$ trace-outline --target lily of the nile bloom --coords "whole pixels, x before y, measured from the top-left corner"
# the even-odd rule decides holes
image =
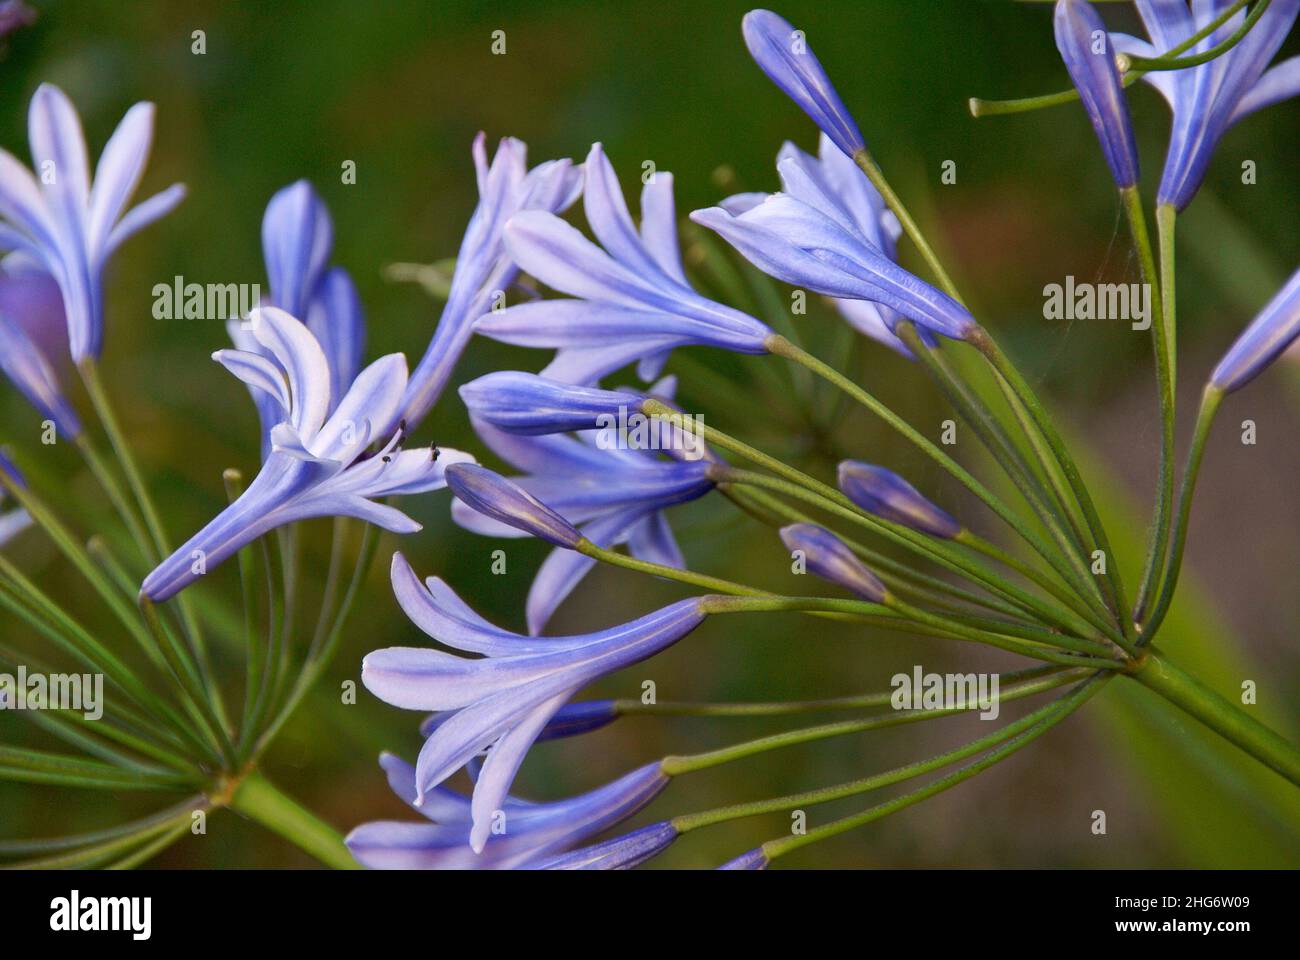
[[[508,796],[481,852],[477,853],[469,846],[472,823],[471,798],[442,785],[426,792],[423,802],[417,805],[416,768],[387,752],[379,759],[395,794],[432,822],[381,821],[364,824],[352,831],[344,842],[362,865],[376,869],[529,869],[627,819],[647,805],[669,783],[658,762],[645,765],[608,784],[572,798],[538,804]]]
[[[857,165],[840,151],[826,134],[819,137],[819,156],[814,157],[787,141],[777,155],[778,171],[787,159],[797,165],[805,176],[813,180],[827,197],[838,197],[855,228],[890,260],[897,260],[896,244],[901,232],[901,225],[880,194]],[[892,331],[898,321],[898,314],[888,306],[867,300],[830,297],[831,303],[855,329],[910,359],[911,351]],[[767,199],[766,193],[742,193],[724,200],[720,205],[730,214],[738,216]],[[929,339],[929,334],[923,328],[921,335]]]
[[[1246,385],[1268,366],[1300,337],[1300,269],[1298,269],[1256,317],[1223,357],[1211,376],[1211,384],[1225,392],[1232,392]]]
[[[0,547],[5,544],[31,525],[32,521],[29,514],[23,509],[3,510],[6,491],[4,487],[0,485]],[[13,483],[22,484],[24,480],[15,466],[0,450],[0,473],[5,474]]]
[[[278,191],[267,205],[262,224],[262,242],[270,293],[264,302],[302,319],[323,349],[330,364],[332,402],[338,404],[359,372],[365,344],[364,316],[356,289],[346,269],[328,266],[333,243],[332,222],[326,205],[308,181],[299,181]],[[263,460],[271,455],[271,429],[283,419],[277,399],[254,385],[249,385],[263,428]],[[243,318],[229,321],[229,334],[239,350],[268,356]],[[375,436],[386,436],[394,425],[374,423]]]
[[[604,549],[626,544],[632,557],[680,569],[686,566],[664,512],[669,507],[696,499],[714,489],[702,441],[691,436],[688,443],[676,443],[681,431],[662,431],[664,457],[653,447],[640,448],[607,430],[585,431],[576,435],[514,436],[475,417],[475,431],[490,450],[526,474],[511,479],[580,529],[583,536]],[[542,563],[530,589],[526,606],[528,629],[533,635],[541,632],[550,617],[597,561],[571,549],[557,548]],[[487,536],[516,537],[527,535],[517,527],[496,520],[460,498],[452,503],[452,518],[462,527]],[[671,391],[665,384],[657,384],[652,390],[661,397]]]
[[[412,426],[427,414],[439,397],[474,330],[474,321],[494,307],[516,276],[519,268],[503,244],[503,231],[510,218],[521,211],[537,211],[548,214],[563,213],[577,198],[583,187],[583,170],[567,159],[548,161],[527,170],[525,144],[514,138],[503,138],[489,166],[483,133],[474,140],[473,155],[480,197],[460,245],[449,295],[427,351],[411,375],[402,409],[404,419]]]
[[[669,821],[662,821],[618,837],[572,851],[538,864],[536,869],[547,870],[614,870],[631,869],[647,861],[665,850],[679,835],[677,829]]]
[[[843,541],[826,529],[811,523],[798,523],[785,526],[779,530],[781,539],[789,550],[802,553],[807,570],[824,579],[841,586],[869,601],[880,602],[886,594],[886,588],[876,575],[866,567]]]
[[[418,531],[421,525],[393,507],[373,502],[376,498],[429,491],[444,487],[444,467],[473,458],[456,450],[429,448],[399,450],[404,432],[399,429],[389,438],[374,435],[374,424],[390,423],[400,405],[407,378],[405,359],[400,353],[383,356],[361,371],[337,405],[331,403],[329,362],[320,344],[304,324],[275,307],[264,307],[252,312],[253,334],[269,356],[236,350],[219,350],[213,357],[242,380],[276,398],[283,420],[272,430],[272,453],[242,495],[151,573],[142,584],[142,593],[155,602],[165,600],[266,532],[294,521],[327,516],[353,516],[399,534]],[[387,441],[377,453],[365,454],[371,443]]]
[[[60,384],[57,367],[67,354],[67,332],[61,294],[56,283],[28,253],[18,251],[0,260],[0,368],[42,417],[52,421],[63,435],[74,439],[81,431],[81,425]]]
[[[603,699],[599,700],[579,701],[566,704],[552,716],[537,738],[537,742],[578,736],[602,728],[619,718],[615,700]],[[427,737],[453,714],[432,714],[420,724],[420,736]]]
[[[641,230],[634,225],[612,167],[599,144],[594,144],[585,162],[584,208],[589,225],[602,246],[592,243],[577,229],[553,215],[540,212],[517,213],[506,226],[506,247],[520,267],[550,287],[574,298],[537,301],[490,313],[476,321],[475,329],[488,337],[516,345],[559,350],[555,359],[543,372],[549,378],[586,384],[635,361],[641,378],[656,378],[672,348],[687,345],[705,345],[751,354],[767,353],[765,342],[773,331],[746,314],[703,297],[687,284],[678,251],[671,176],[661,172],[643,189]]]
[[[865,146],[862,136],[817,58],[807,44],[804,34],[778,15],[770,11],[758,9],[746,14],[742,21],[742,33],[750,54],[768,77],[807,114],[846,157],[851,157]]]
[[[1269,63],[1285,39],[1300,12],[1300,0],[1273,0],[1247,35],[1226,53],[1201,65],[1173,71],[1150,71],[1141,78],[1158,90],[1173,111],[1171,137],[1157,200],[1180,211],[1189,204],[1203,180],[1216,145],[1230,126],[1256,111],[1300,93],[1300,57],[1292,57],[1269,68]],[[1151,42],[1116,33],[1111,37],[1117,51],[1148,58],[1162,55],[1217,19],[1230,5],[1229,0],[1196,0],[1190,7],[1181,0],[1135,0]],[[1189,56],[1211,49],[1237,31],[1247,14],[1243,10],[1180,56]]]
[[[29,111],[29,135],[36,176],[5,150],[0,153],[0,248],[22,250],[38,260],[60,287],[68,326],[71,357],[75,363],[99,357],[103,340],[102,275],[107,260],[128,237],[172,210],[184,196],[184,187],[177,184],[124,212],[144,172],[152,140],[154,105],[142,101],[128,110],[102,152],[92,182],[81,123],[73,105],[59,88],[43,83],[34,94]]]
[[[363,660],[362,681],[379,698],[399,708],[427,711],[454,711],[427,739],[416,762],[416,806],[425,804],[431,790],[484,751],[489,751],[473,789],[471,847],[481,852],[490,835],[494,813],[502,809],[509,787],[527,752],[552,717],[579,690],[600,677],[650,657],[676,642],[696,627],[705,617],[700,598],[682,600],[635,620],[599,632],[567,637],[530,637],[503,630],[480,617],[437,577],[422,585],[401,553],[394,555],[392,570],[394,592],[403,611],[426,634],[448,647],[478,656],[472,659],[429,648],[395,647],[373,651]]]
[[[1113,43],[1096,11],[1084,0],[1058,0],[1054,18],[1056,44],[1099,140],[1117,186],[1123,189],[1136,185],[1139,170],[1138,157],[1128,109],[1115,60]]]
[[[951,539],[959,534],[963,528],[956,519],[923,496],[906,480],[886,468],[859,461],[846,460],[840,463],[838,470],[838,484],[842,492],[857,505],[871,514],[937,538]]]
[[[812,163],[797,155],[786,155],[777,162],[783,190],[759,200],[752,194],[740,195],[716,207],[693,211],[690,219],[718,233],[760,270],[782,281],[835,298],[869,301],[890,308],[880,319],[891,329],[901,315],[934,334],[960,339],[977,326],[968,311],[954,299],[909,273],[893,261],[892,242],[883,249],[879,242],[890,233],[863,206],[861,191],[846,191],[836,167]]]

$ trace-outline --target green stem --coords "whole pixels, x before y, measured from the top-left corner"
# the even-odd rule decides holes
[[[1139,591],[1135,603],[1133,619],[1141,623],[1151,600],[1168,546],[1174,499],[1174,406],[1176,375],[1176,303],[1174,235],[1176,212],[1172,205],[1162,204],[1157,207],[1157,222],[1160,263],[1160,286],[1162,310],[1160,321],[1164,331],[1163,343],[1157,342],[1157,348],[1163,348],[1163,365],[1167,370],[1161,383],[1162,444],[1156,522]],[[1157,375],[1161,376],[1162,356],[1157,352]],[[1168,409],[1164,408],[1167,395]]]
[[[1146,656],[1128,674],[1223,737],[1295,784],[1300,786],[1300,749],[1232,703],[1175,665],[1163,653],[1148,647]]]
[[[1032,727],[987,753],[980,759],[921,788],[861,812],[814,829],[802,835],[794,835],[764,843],[760,849],[770,860],[803,846],[823,840],[882,818],[946,790],[974,776],[1028,745],[1069,715],[1100,689],[1106,682],[1108,676],[1099,676],[1080,684],[1077,689],[1052,705],[1051,712]]]
[[[277,788],[262,773],[254,771],[242,780],[231,797],[229,806],[292,842],[328,866],[338,869],[360,869],[338,832]]]
[[[1180,573],[1186,541],[1191,504],[1207,440],[1224,395],[1222,390],[1209,384],[1204,391],[1179,491],[1177,515],[1174,524],[1171,547],[1166,561],[1157,605],[1149,620],[1143,626],[1144,643],[1155,637],[1172,601]]]

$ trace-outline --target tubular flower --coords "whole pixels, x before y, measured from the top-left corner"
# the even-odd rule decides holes
[[[125,115],[102,152],[92,182],[81,122],[71,102],[59,88],[43,83],[33,97],[29,113],[29,137],[36,176],[5,150],[0,153],[0,247],[23,251],[38,260],[60,287],[66,316],[71,356],[75,363],[99,357],[103,340],[102,275],[107,261],[125,239],[172,210],[184,196],[184,187],[177,184],[123,213],[142,176],[151,145],[154,110],[152,103],[137,103]]]
[[[758,200],[752,193],[727,201],[721,206],[694,211],[690,219],[718,233],[756,267],[779,280],[837,298],[868,301],[888,307],[895,313],[880,316],[885,324],[896,323],[898,314],[937,334],[959,339],[976,326],[972,317],[960,303],[905,270],[892,261],[893,250],[881,248],[879,222],[873,219],[859,223],[862,212],[858,197],[840,192],[840,184],[826,178],[825,160],[820,167],[795,154],[779,158],[778,169],[784,191]]]
[[[615,838],[582,848],[538,864],[538,869],[551,870],[614,870],[631,869],[647,861],[665,850],[679,835],[677,829],[669,821],[662,821]]]
[[[337,405],[331,405],[329,362],[320,344],[304,324],[275,307],[263,307],[252,314],[252,333],[271,357],[235,350],[219,351],[213,356],[240,379],[276,398],[282,419],[272,431],[272,452],[255,479],[237,500],[148,575],[141,592],[155,602],[165,600],[266,532],[294,521],[323,516],[353,516],[398,533],[414,533],[421,525],[393,507],[372,502],[376,498],[443,488],[445,466],[471,458],[457,451],[428,448],[399,450],[404,431],[399,429],[376,454],[366,455],[367,448],[375,439],[373,424],[390,422],[399,406],[406,383],[406,361],[399,353],[382,357],[361,371]]]
[[[265,302],[303,320],[322,347],[330,364],[332,401],[339,402],[359,372],[365,344],[365,324],[359,297],[349,274],[341,267],[327,267],[333,243],[332,223],[327,207],[309,182],[302,180],[278,191],[267,205],[262,224],[262,244],[270,292]],[[275,398],[257,387],[249,385],[263,428],[263,460],[271,454],[271,429],[283,418]],[[269,356],[242,320],[231,320],[227,327],[238,350]],[[386,435],[395,424],[374,424],[375,435]]]
[[[770,11],[758,9],[747,13],[742,21],[742,33],[749,52],[764,73],[810,117],[843,154],[848,157],[865,147],[862,135],[815,55],[807,45],[804,34],[778,15]]]
[[[55,367],[67,351],[67,335],[61,295],[53,279],[27,254],[19,251],[0,260],[0,368],[34,408],[44,417],[54,422],[61,433],[74,438],[81,432],[81,424],[63,391]]]
[[[761,848],[755,848],[721,865],[716,869],[723,870],[764,870],[769,866],[770,860]]]
[[[1129,114],[1116,64],[1112,42],[1095,10],[1085,0],[1057,0],[1054,21],[1056,44],[1099,140],[1116,184],[1122,189],[1136,185],[1139,170],[1138,157]]]
[[[488,374],[462,386],[459,392],[472,417],[509,434],[534,436],[546,434],[598,429],[605,423],[617,423],[620,416],[640,415],[645,397],[625,392],[570,384],[538,375],[515,371],[501,371]]]
[[[1211,384],[1225,392],[1232,392],[1246,385],[1268,366],[1300,337],[1300,269],[1298,269],[1256,317],[1223,357],[1211,376]]]
[[[1300,0],[1273,0],[1246,36],[1227,52],[1207,62],[1180,70],[1147,72],[1141,78],[1159,91],[1173,111],[1171,137],[1157,199],[1181,211],[1190,203],[1203,180],[1216,145],[1228,129],[1239,120],[1263,108],[1300,93],[1300,56],[1292,57],[1269,68],[1270,61],[1285,40],[1300,11]],[[1116,33],[1111,36],[1116,51],[1144,57],[1157,57],[1191,37],[1224,13],[1231,0],[1195,0],[1189,8],[1185,0],[1134,0],[1151,42]],[[1242,9],[1222,26],[1180,56],[1205,52],[1234,34],[1248,14]]]
[[[456,712],[433,730],[420,753],[416,769],[416,805],[422,805],[431,790],[485,750],[490,750],[473,790],[471,846],[480,852],[489,838],[494,813],[499,810],[527,751],[553,716],[577,691],[599,677],[659,653],[695,628],[705,617],[699,598],[680,601],[628,623],[599,632],[577,636],[532,638],[499,629],[476,614],[438,577],[421,584],[402,554],[394,555],[392,570],[394,592],[402,609],[421,630],[449,648],[482,656],[474,660],[427,648],[393,647],[370,652],[363,662],[362,681],[370,691],[385,702],[406,709]]]
[[[423,801],[417,804],[416,768],[386,752],[379,761],[395,794],[432,822],[379,821],[360,825],[345,840],[358,862],[375,869],[528,869],[634,815],[662,791],[668,781],[657,762],[643,766],[608,784],[578,796],[554,802],[532,803],[508,796],[503,800],[495,828],[478,854],[469,845],[472,822],[472,799],[441,784],[425,793]]]
[[[423,418],[437,401],[474,330],[474,321],[487,312],[514,280],[519,268],[503,244],[503,230],[512,216],[524,210],[548,214],[562,213],[576,200],[582,189],[583,171],[567,159],[549,161],[527,170],[525,145],[515,138],[503,138],[489,166],[487,161],[484,134],[480,133],[474,141],[473,154],[480,198],[463,237],[448,298],[428,348],[410,378],[402,407],[404,417],[411,426]]]
[[[522,268],[547,285],[576,299],[540,300],[493,312],[479,319],[474,329],[496,340],[536,348],[556,348],[559,352],[543,374],[553,379],[586,384],[635,361],[643,379],[656,378],[672,348],[685,345],[705,345],[751,354],[763,354],[770,328],[746,314],[703,297],[686,284],[677,246],[671,175],[659,172],[643,191],[641,230],[633,224],[612,167],[597,143],[587,156],[584,206],[588,223],[603,249],[556,216],[540,212],[520,213],[506,227],[506,248]]]
[[[699,498],[713,489],[708,460],[698,438],[690,437],[689,442],[675,443],[674,437],[685,437],[681,431],[665,431],[667,459],[653,446],[638,448],[634,442],[619,445],[624,438],[604,429],[576,435],[514,436],[476,418],[474,424],[480,438],[493,452],[527,474],[512,479],[524,491],[541,500],[580,530],[581,536],[606,549],[626,543],[633,557],[680,569],[686,565],[664,512],[667,508]],[[572,544],[562,544],[542,564],[530,588],[526,609],[529,633],[539,634],[555,610],[574,589],[597,561],[572,549]],[[519,537],[521,527],[493,520],[490,512],[473,503],[457,501],[452,504],[452,517],[460,526],[487,536]],[[661,395],[668,390],[660,384],[657,389]],[[449,475],[454,492],[460,495]]]
[[[811,523],[797,523],[781,528],[780,535],[788,550],[802,552],[808,570],[828,581],[840,585],[866,599],[875,602],[881,601],[887,592],[882,582],[857,558],[845,543],[828,530]]]
[[[838,469],[838,481],[841,491],[862,509],[880,517],[938,538],[951,539],[961,532],[962,526],[957,520],[923,496],[903,478],[885,468],[859,461],[842,461]]]

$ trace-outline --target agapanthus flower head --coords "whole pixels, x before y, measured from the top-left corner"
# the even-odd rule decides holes
[[[365,324],[359,296],[348,272],[340,267],[328,267],[333,243],[332,223],[327,207],[310,183],[302,179],[278,191],[268,203],[262,222],[263,252],[269,284],[269,296],[263,301],[303,320],[325,353],[330,366],[332,403],[340,402],[359,371],[365,344]],[[263,460],[271,454],[271,430],[284,417],[276,398],[251,383],[249,387],[263,427]],[[229,321],[229,334],[239,350],[268,356],[242,317]],[[373,424],[375,435],[385,435],[394,424]]]
[[[851,179],[849,171],[823,158],[819,164],[798,153],[784,151],[777,164],[784,191],[766,196],[743,194],[723,202],[721,206],[694,211],[690,219],[718,233],[760,270],[782,281],[835,298],[867,301],[889,308],[879,318],[890,331],[900,316],[913,320],[920,328],[952,338],[963,338],[976,324],[968,311],[954,299],[895,264],[889,223],[871,212],[870,197],[862,187],[871,187],[859,170],[860,184]]]
[[[103,337],[103,269],[114,251],[135,232],[169,212],[184,197],[184,187],[175,185],[128,210],[124,211],[143,174],[152,139],[154,108],[151,103],[138,103],[128,111],[105,146],[92,179],[80,120],[70,100],[58,87],[43,83],[34,94],[29,111],[29,136],[35,175],[4,149],[0,155],[0,247],[23,251],[39,261],[60,287],[67,321],[71,356],[75,363],[100,355]]]
[[[506,228],[506,248],[521,268],[552,288],[576,299],[538,300],[490,313],[478,320],[475,329],[488,337],[517,345],[558,350],[555,360],[542,372],[550,378],[586,384],[635,361],[644,380],[654,379],[674,346],[705,345],[749,354],[764,354],[771,329],[753,317],[699,295],[686,282],[678,250],[671,175],[658,171],[643,189],[641,230],[632,221],[613,169],[599,144],[594,144],[585,162],[586,182],[583,198],[587,220],[601,247],[591,242],[580,231],[552,214],[530,211],[513,216]]]
[[[451,649],[478,655],[474,660],[431,648],[395,647],[370,652],[363,661],[362,681],[370,691],[385,702],[406,709],[456,712],[434,729],[422,748],[416,767],[416,804],[422,804],[431,790],[484,751],[489,751],[473,790],[471,845],[481,851],[489,837],[493,813],[500,809],[526,753],[555,713],[582,688],[597,678],[657,654],[694,629],[705,617],[699,598],[680,601],[632,621],[595,633],[562,637],[528,637],[496,627],[479,616],[442,581],[432,577],[422,585],[401,553],[394,555],[392,573],[394,593],[407,616],[425,633]]]
[[[63,391],[57,371],[60,359],[67,356],[67,334],[60,290],[52,278],[28,253],[18,251],[0,260],[0,368],[41,416],[54,422],[63,435],[74,438],[82,431],[80,421]]]
[[[469,846],[473,819],[471,798],[442,785],[430,789],[417,805],[416,768],[389,753],[379,758],[393,792],[431,822],[380,821],[364,824],[351,832],[345,842],[360,864],[377,869],[531,869],[635,814],[663,790],[669,779],[661,770],[658,762],[647,764],[603,786],[577,796],[558,801],[534,803],[507,796],[502,803],[500,816],[479,853]]]
[[[1115,61],[1114,46],[1098,14],[1086,0],[1057,0],[1054,21],[1056,44],[1099,140],[1116,184],[1121,188],[1133,187],[1137,182],[1139,170],[1137,151],[1126,101]]]
[[[23,509],[5,510],[6,488],[0,485],[0,547],[33,524],[30,515]],[[20,486],[25,485],[22,475],[8,457],[0,449],[0,472],[11,482]]]
[[[576,200],[582,190],[583,170],[568,159],[548,161],[528,170],[526,160],[527,146],[515,138],[503,138],[489,165],[486,153],[486,138],[482,132],[475,139],[472,150],[480,197],[460,245],[449,295],[431,342],[409,381],[401,415],[412,425],[422,419],[437,401],[473,332],[473,325],[513,283],[519,268],[503,245],[503,231],[510,218],[522,211],[537,211],[549,214],[562,213]]]
[[[848,158],[866,146],[856,124],[806,40],[804,34],[778,15],[768,10],[756,9],[746,14],[742,21],[742,33],[749,52],[764,73],[803,110]]]
[[[627,834],[581,848],[537,864],[537,869],[550,870],[613,870],[632,869],[662,853],[680,834],[670,821],[660,821]]]
[[[457,499],[478,513],[527,535],[534,536],[560,547],[575,549],[582,540],[582,534],[558,513],[516,484],[497,473],[477,464],[466,463],[450,466],[445,473],[448,486]]]
[[[1260,312],[1223,357],[1211,376],[1211,384],[1225,392],[1232,392],[1244,386],[1257,376],[1300,337],[1300,269],[1298,269]]]
[[[581,535],[604,549],[626,544],[633,557],[677,568],[686,566],[664,512],[667,508],[702,497],[714,488],[707,451],[698,437],[683,438],[664,421],[648,421],[663,428],[648,438],[658,443],[637,446],[637,431],[646,418],[636,413],[575,435],[516,436],[475,417],[473,421],[480,438],[495,454],[526,473],[513,480],[581,530]],[[556,548],[541,565],[529,591],[526,610],[529,633],[538,634],[558,607],[597,561],[572,549]],[[500,523],[458,501],[452,504],[452,518],[461,526],[488,536],[520,536],[520,529]],[[671,384],[661,382],[652,388],[657,396],[671,395]],[[631,426],[631,432],[618,433],[619,426]],[[564,387],[581,392],[589,388]]]
[[[964,529],[957,520],[919,493],[911,484],[895,473],[885,468],[860,461],[847,460],[840,464],[838,470],[838,483],[842,492],[861,508],[877,516],[938,538],[951,539]]]
[[[141,592],[155,602],[165,600],[266,532],[294,521],[325,516],[353,516],[400,534],[419,530],[421,525],[394,507],[373,502],[376,498],[429,491],[443,487],[445,466],[473,459],[457,450],[429,448],[399,449],[405,432],[399,428],[391,437],[375,436],[374,425],[390,423],[400,406],[406,383],[406,363],[401,353],[383,356],[361,371],[338,404],[332,402],[329,362],[320,344],[303,323],[276,307],[261,307],[250,315],[251,332],[268,355],[228,349],[216,352],[213,357],[243,381],[274,397],[279,406],[281,420],[272,431],[272,453],[242,495],[146,577]],[[373,441],[384,444],[377,452],[366,454]]]
[[[1273,0],[1246,36],[1227,52],[1204,63],[1179,70],[1146,72],[1142,79],[1157,89],[1168,103],[1173,115],[1171,135],[1157,200],[1180,211],[1190,203],[1205,176],[1216,145],[1228,129],[1239,120],[1263,108],[1300,93],[1300,57],[1292,57],[1270,68],[1270,61],[1285,40],[1300,11],[1300,0]],[[1185,0],[1135,0],[1151,42],[1118,33],[1111,35],[1116,51],[1148,58],[1160,56],[1206,27],[1228,9],[1231,0],[1195,0],[1189,8]],[[1193,56],[1220,44],[1239,29],[1248,13],[1243,9],[1180,56]]]
[[[886,588],[876,575],[864,565],[842,540],[824,528],[812,523],[797,523],[780,528],[780,537],[788,549],[802,553],[808,570],[820,577],[845,588],[872,602],[880,602],[886,595]]]
[[[632,393],[577,385],[519,371],[499,371],[482,376],[462,386],[459,392],[472,417],[510,434],[537,435],[596,429],[608,418],[639,414],[645,398]]]

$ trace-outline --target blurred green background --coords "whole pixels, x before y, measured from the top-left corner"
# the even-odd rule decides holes
[[[631,193],[644,160],[675,173],[679,215],[740,189],[773,189],[775,152],[785,138],[812,149],[816,130],[748,60],[738,29],[746,4],[729,2],[509,3],[320,1],[307,3],[35,2],[40,20],[7,39],[0,63],[0,145],[26,158],[26,102],[42,80],[62,85],[80,109],[93,156],[133,101],[158,104],[154,154],[141,196],[180,179],[191,193],[179,210],[125,246],[109,279],[104,371],[175,540],[183,539],[223,505],[222,468],[257,468],[257,423],[244,389],[207,357],[227,342],[220,323],[153,320],[151,287],[162,281],[264,283],[259,225],[267,198],[291,180],[308,177],[327,200],[335,221],[335,261],[353,272],[367,309],[370,354],[422,355],[440,309],[418,286],[385,281],[386,264],[453,257],[476,197],[468,147],[476,131],[524,138],[533,160],[582,155],[600,139]],[[1158,436],[1149,340],[1121,323],[1042,320],[1043,285],[1076,280],[1137,281],[1137,267],[1094,136],[1078,106],[974,121],[965,100],[1056,91],[1068,83],[1051,38],[1050,5],[967,0],[822,0],[777,8],[806,32],[897,190],[907,199],[975,310],[1049,396],[1078,440],[1133,580],[1150,500]],[[1296,791],[1125,682],[1115,683],[1067,724],[980,778],[902,814],[782,860],[803,867],[1300,866],[1300,814]],[[1190,571],[1163,646],[1231,697],[1248,678],[1259,685],[1258,715],[1295,736],[1298,686],[1300,364],[1284,364],[1228,404],[1209,452],[1191,532]],[[1201,193],[1179,225],[1179,306],[1183,429],[1206,371],[1297,262],[1295,163],[1300,107],[1293,101],[1251,118],[1225,137]],[[583,696],[635,696],[652,679],[661,699],[773,699],[832,696],[885,688],[896,671],[1010,668],[1011,660],[933,641],[823,625],[790,615],[711,622],[668,653],[603,682]],[[360,690],[356,706],[338,702],[368,649],[424,642],[398,611],[387,584],[388,536],[332,672],[268,755],[267,774],[337,827],[405,815],[374,763],[381,748],[415,758],[419,715],[390,708]],[[689,411],[828,473],[847,454],[890,465],[955,509],[957,492],[874,419],[773,385],[757,369],[780,361],[680,351],[681,398]],[[682,778],[641,819],[835,783],[932,753],[984,732],[978,720],[952,719],[794,749]],[[585,738],[541,745],[530,755],[515,790],[539,799],[585,789],[659,755],[703,749],[792,724],[631,718]],[[544,550],[537,544],[480,539],[450,525],[445,492],[405,501],[426,529],[400,543],[420,574],[442,574],[489,619],[521,629],[523,596]],[[715,497],[672,514],[692,568],[795,590],[780,541]],[[854,344],[834,315],[819,309],[803,320],[810,341],[932,435],[950,413],[920,370],[871,343]],[[0,838],[86,831],[159,806],[157,799],[0,783]],[[0,435],[86,535],[111,521],[72,449],[39,447],[38,419],[7,385],[0,389]],[[169,867],[303,866],[312,861],[287,843],[225,811],[154,861]],[[551,624],[556,633],[606,626],[683,594],[625,571],[596,570]],[[789,828],[778,814],[708,829],[679,842],[655,866],[709,867]],[[24,568],[117,643],[126,644],[40,534],[28,534],[8,549]],[[1129,92],[1149,198],[1155,194],[1168,128],[1168,109],[1142,85]],[[454,382],[500,368],[540,369],[544,355],[475,340]],[[417,436],[482,454],[452,389]],[[196,586],[205,603],[238,609],[234,564]],[[324,575],[329,523],[307,533],[309,581]],[[0,714],[0,741],[44,743],[19,716]],[[867,798],[808,811],[812,825],[872,802]],[[726,391],[690,378],[699,363],[724,372]],[[1110,23],[1138,32],[1127,4],[1105,5]],[[25,629],[0,618],[2,635],[39,650]],[[507,547],[507,575],[490,575],[490,551]],[[1259,444],[1240,445],[1237,423],[1255,420]],[[684,232],[687,262],[700,265],[697,234]],[[1107,811],[1108,835],[1090,833],[1092,811]],[[1258,184],[1240,183],[1243,160],[1256,162]],[[491,54],[492,31],[505,30],[507,54]],[[356,161],[356,185],[341,184],[341,164]],[[977,448],[962,438],[957,455],[979,465]],[[940,184],[941,164],[956,162],[956,184]],[[191,53],[193,30],[206,31],[206,54]],[[219,657],[234,672],[241,660],[228,648]],[[971,509],[972,525],[1002,536]]]

